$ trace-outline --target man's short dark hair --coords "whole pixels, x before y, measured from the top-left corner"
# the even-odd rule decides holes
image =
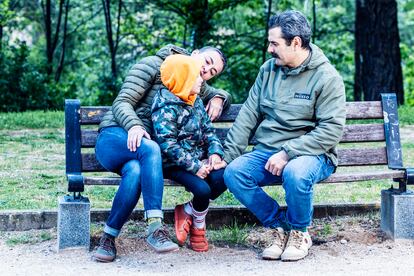
[[[288,10],[283,12],[279,14],[273,15],[270,19],[268,25],[269,29],[277,27],[281,27],[282,38],[286,40],[286,44],[289,46],[295,36],[299,37],[302,41],[302,48],[309,49],[310,40],[312,35],[312,31],[310,27],[309,23],[306,18],[301,12],[292,10]]]
[[[223,53],[218,48],[210,46],[206,46],[199,49],[199,51],[200,53],[208,51],[213,51],[217,52],[220,56],[223,63],[223,66],[222,73],[226,67],[227,63],[227,59]]]

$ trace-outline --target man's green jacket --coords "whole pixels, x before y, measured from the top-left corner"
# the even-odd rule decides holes
[[[242,154],[246,148],[251,137],[255,136],[258,142],[255,148],[276,153],[282,150],[286,151],[290,159],[304,155],[315,155],[326,154],[332,161],[336,167],[338,163],[335,147],[341,139],[346,117],[345,104],[345,90],[342,78],[317,46],[311,44],[311,55],[301,66],[291,69],[284,67],[277,66],[273,58],[263,64],[245,103],[244,103],[234,124],[229,132],[224,146],[225,150],[225,156],[224,160],[228,163]]]

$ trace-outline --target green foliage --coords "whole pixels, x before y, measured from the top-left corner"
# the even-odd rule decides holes
[[[10,1],[11,0],[2,0],[2,2],[0,2],[0,26],[5,26],[9,21],[11,19],[14,17],[15,13],[9,9]]]
[[[111,61],[101,1],[70,0],[64,68],[60,79],[56,83],[54,76],[46,74],[46,44],[43,13],[38,1],[13,1],[7,0],[0,3],[0,26],[4,26],[3,31],[3,46],[0,52],[0,111],[18,111],[40,109],[63,109],[63,98],[79,98],[84,105],[111,104],[118,92],[124,77],[131,66],[138,60],[149,55],[155,54],[158,49],[170,43],[190,50],[193,45],[197,44],[218,46],[228,58],[228,67],[222,75],[209,81],[214,86],[228,90],[233,96],[235,102],[243,102],[256,78],[260,66],[270,57],[266,51],[267,45],[266,22],[269,2],[272,2],[271,14],[288,9],[297,9],[305,14],[313,27],[315,26],[313,42],[321,48],[345,80],[347,99],[353,100],[354,69],[354,36],[355,0],[322,0],[308,1],[290,0],[276,1],[240,0],[234,1],[208,0],[206,9],[195,0],[166,1],[162,0],[146,1],[122,1],[122,10],[120,18],[119,38],[116,55],[117,75],[114,77],[111,71]],[[411,46],[414,42],[414,0],[397,0],[403,71],[406,102],[414,106],[414,51]],[[111,15],[114,33],[118,24],[117,19],[118,1],[111,1]],[[54,70],[62,53],[62,24],[53,63]],[[52,27],[57,25],[58,0],[52,2]],[[26,44],[19,42],[16,37],[27,40]],[[315,3],[316,19],[313,13],[313,3]]]
[[[68,91],[67,87],[63,87],[49,78],[46,73],[44,64],[31,61],[30,56],[30,49],[24,42],[19,44],[5,48],[0,53],[0,74],[2,77],[0,80],[0,111],[15,112],[40,109],[61,109],[63,105],[64,99],[73,95]]]
[[[400,46],[402,61],[403,76],[405,97],[405,103],[411,106],[414,106],[414,50],[412,46],[414,42],[414,1],[398,1],[399,7],[399,25],[400,35],[401,39]]]

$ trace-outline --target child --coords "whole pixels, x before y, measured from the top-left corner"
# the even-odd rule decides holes
[[[224,169],[212,170],[214,163],[221,162],[223,155],[223,149],[220,141],[214,133],[211,122],[205,110],[201,99],[197,97],[203,81],[200,75],[201,62],[189,56],[175,54],[166,58],[160,69],[162,83],[166,86],[161,88],[154,98],[152,106],[152,117],[155,141],[160,145],[163,156],[164,176],[180,183],[185,186],[187,190],[193,193],[193,199],[189,202],[175,207],[175,229],[178,242],[182,246],[190,233],[190,247],[195,251],[208,251],[208,242],[206,238],[205,217],[207,213],[210,199],[215,199],[226,190],[223,178]]]

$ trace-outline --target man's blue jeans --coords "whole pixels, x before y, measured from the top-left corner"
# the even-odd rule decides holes
[[[258,150],[254,150],[237,158],[227,166],[224,176],[225,182],[230,192],[257,217],[264,226],[272,228],[281,227],[287,230],[294,229],[303,231],[310,225],[313,213],[312,201],[313,199],[313,184],[323,180],[331,175],[335,168],[330,159],[324,155],[314,156],[301,156],[290,160],[284,169],[281,176],[274,176],[264,168],[268,159],[275,153]],[[274,182],[282,182],[285,193],[287,208],[286,212],[281,211],[279,204],[264,191],[261,187]]]
[[[104,232],[114,236],[118,236],[122,227],[125,223],[135,207],[142,191],[145,213],[146,218],[155,217],[163,218],[162,207],[163,184],[162,159],[160,149],[156,142],[143,138],[140,146],[135,152],[131,152],[127,147],[127,141],[128,133],[121,127],[108,127],[102,129],[98,136],[95,149],[97,159],[104,168],[121,176],[121,182],[117,192],[114,198],[110,214],[105,226]]]

